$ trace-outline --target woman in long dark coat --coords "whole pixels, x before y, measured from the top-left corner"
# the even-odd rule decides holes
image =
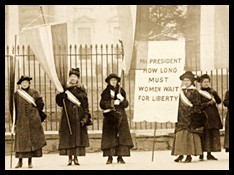
[[[103,157],[108,156],[108,160],[107,160],[106,164],[111,164],[113,160],[113,156],[117,156],[117,163],[125,163],[122,156],[130,156],[130,149],[133,148],[133,144],[131,136],[127,118],[125,110],[128,106],[128,101],[126,98],[126,93],[124,89],[119,87],[120,77],[113,73],[112,72],[105,80],[108,85],[101,95],[100,106],[103,111],[104,118],[103,123],[102,138],[101,145],[101,149],[103,152]]]
[[[20,168],[23,164],[23,158],[28,158],[28,167],[32,169],[32,157],[42,157],[42,149],[46,144],[45,136],[41,122],[41,120],[38,109],[42,110],[44,106],[44,103],[39,93],[34,89],[30,88],[30,81],[33,78],[26,76],[22,76],[17,83],[21,88],[14,93],[15,105],[16,112],[15,145],[16,158],[19,158],[19,161],[15,168]],[[31,101],[29,100],[31,97]]]
[[[89,146],[89,140],[87,130],[87,124],[90,119],[89,108],[88,100],[86,90],[83,85],[79,83],[80,73],[79,68],[72,68],[69,73],[69,79],[64,91],[64,92],[56,95],[56,102],[58,106],[63,107],[59,130],[59,155],[68,155],[68,166],[72,165],[72,156],[74,156],[74,164],[79,166],[78,156],[85,156],[85,148]],[[72,134],[70,132],[63,104],[63,100],[65,100],[66,109],[68,116]],[[74,98],[70,98],[68,91],[69,92],[74,95]]]
[[[206,123],[203,129],[202,142],[202,146],[203,152],[207,152],[207,159],[210,160],[218,160],[210,153],[213,152],[220,152],[221,150],[220,134],[219,130],[223,128],[217,105],[217,104],[221,104],[221,100],[217,93],[214,89],[210,88],[210,77],[206,74],[205,74],[201,76],[199,81],[201,85],[201,89],[199,92],[201,95],[201,99],[202,111],[206,113],[207,119]],[[203,160],[203,155],[201,155],[199,160]]]
[[[202,153],[201,142],[199,134],[195,132],[197,128],[196,127],[192,122],[194,117],[197,117],[201,115],[200,97],[199,93],[195,86],[193,85],[195,80],[195,76],[192,72],[188,71],[181,75],[180,78],[183,82],[182,90],[180,94],[179,102],[178,117],[178,122],[176,123],[175,134],[172,151],[171,155],[179,155],[179,157],[174,161],[177,162],[182,162],[183,156],[183,155],[187,155],[187,156],[184,162],[187,163],[187,162],[191,162],[192,158],[191,155],[201,155]]]
[[[225,122],[225,134],[224,143],[224,147],[227,153],[228,151],[229,153],[229,90],[227,90],[225,94],[225,98],[223,102],[224,106],[227,107],[227,112]]]

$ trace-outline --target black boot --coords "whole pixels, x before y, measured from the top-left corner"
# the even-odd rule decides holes
[[[204,160],[204,155],[203,154],[199,156],[199,160],[202,161]]]
[[[32,158],[28,158],[28,168],[33,168],[32,163]]]
[[[186,159],[185,159],[184,163],[188,163],[192,161],[192,159],[191,155],[187,155]]]
[[[214,157],[211,153],[212,152],[208,152],[207,155],[207,160],[218,160],[218,159]]]
[[[125,164],[125,162],[122,157],[123,156],[118,156],[117,158],[117,162],[123,164]]]
[[[22,159],[23,160],[22,158],[19,158],[19,160],[15,168],[19,168],[22,167],[23,163]]]
[[[183,158],[183,155],[181,155],[173,161],[177,162],[181,162]]]
[[[78,162],[78,160],[77,156],[74,156],[74,164],[76,165],[80,165]]]
[[[106,164],[112,164],[113,159],[112,156],[108,156],[108,160],[107,160]]]
[[[69,155],[69,158],[67,166],[68,164],[68,166],[72,165],[72,156]]]

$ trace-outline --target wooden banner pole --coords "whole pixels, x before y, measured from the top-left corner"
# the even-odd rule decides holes
[[[157,122],[154,122],[154,127],[155,125],[154,130],[154,134],[153,143],[152,156],[152,163],[154,160],[154,150],[155,146],[156,132],[157,126]]]

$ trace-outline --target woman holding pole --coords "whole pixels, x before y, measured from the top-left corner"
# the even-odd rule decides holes
[[[126,93],[124,89],[120,87],[119,83],[121,78],[116,75],[118,74],[112,73],[105,80],[107,84],[106,89],[102,92],[101,96],[100,105],[101,109],[103,109],[103,117],[104,115],[102,135],[101,148],[103,152],[104,157],[108,156],[108,160],[107,160],[106,164],[111,164],[113,160],[113,156],[117,156],[117,162],[124,164],[125,162],[122,157],[125,156],[130,156],[130,149],[133,148],[133,144],[131,136],[127,118],[125,110],[128,106],[128,101],[126,98]]]
[[[68,166],[72,165],[72,157],[73,155],[74,164],[79,166],[78,156],[85,156],[86,152],[84,148],[89,146],[89,140],[86,125],[90,125],[91,117],[89,110],[89,105],[86,90],[84,86],[79,82],[80,74],[79,68],[72,68],[69,72],[69,78],[66,87],[64,87],[64,92],[56,95],[56,102],[58,106],[63,107],[62,114],[60,122],[59,135],[59,155],[68,155]]]
[[[23,164],[23,158],[28,158],[28,167],[32,169],[32,157],[42,157],[42,149],[46,144],[45,136],[41,122],[42,121],[40,115],[39,110],[42,110],[44,106],[44,103],[39,93],[34,89],[30,88],[30,81],[33,78],[26,76],[22,76],[17,83],[21,87],[14,93],[15,107],[16,111],[15,128],[15,156],[19,159],[18,163],[15,168],[20,168]]]

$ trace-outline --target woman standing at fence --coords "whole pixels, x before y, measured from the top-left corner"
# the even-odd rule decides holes
[[[41,122],[41,119],[38,111],[43,109],[44,105],[42,98],[38,92],[30,87],[30,81],[33,78],[26,76],[22,76],[17,83],[21,87],[14,94],[15,106],[16,112],[15,145],[16,158],[20,158],[19,159],[18,163],[15,168],[20,168],[23,164],[23,158],[28,158],[28,167],[32,169],[32,157],[42,157],[42,149],[46,144],[45,136]]]
[[[223,102],[224,106],[227,107],[227,113],[225,121],[225,134],[224,143],[224,147],[227,153],[228,151],[229,153],[229,90],[227,90],[225,94],[225,98]]]
[[[179,157],[174,161],[177,162],[182,162],[183,156],[183,155],[187,155],[187,156],[184,162],[186,163],[191,162],[192,158],[191,155],[202,155],[201,141],[199,136],[196,132],[195,133],[197,125],[193,125],[192,119],[196,117],[197,116],[201,116],[200,97],[199,93],[195,86],[194,85],[194,81],[196,80],[195,76],[192,72],[188,71],[181,75],[180,78],[181,79],[183,84],[181,88],[182,89],[180,95],[179,102],[178,117],[178,121],[176,124],[175,130],[175,134],[172,151],[172,155],[179,155]]]
[[[59,155],[68,155],[68,166],[72,165],[72,156],[74,156],[74,164],[79,166],[78,156],[85,156],[85,147],[89,147],[89,140],[86,126],[90,123],[91,117],[89,111],[89,107],[87,95],[85,87],[79,82],[80,74],[79,68],[72,68],[69,72],[69,79],[67,84],[64,88],[64,92],[56,95],[56,102],[58,106],[63,107],[62,114],[60,122],[59,135]],[[65,103],[65,107],[63,106]]]
[[[210,160],[218,160],[210,153],[213,152],[220,152],[221,150],[220,135],[219,129],[222,129],[222,124],[217,105],[221,103],[221,100],[217,93],[214,89],[210,88],[210,78],[207,74],[203,74],[200,78],[199,82],[200,82],[201,86],[201,90],[199,92],[201,95],[201,103],[203,112],[206,113],[207,119],[206,123],[203,129],[203,134],[201,138],[203,152],[207,152],[207,159]],[[203,160],[203,155],[199,156],[200,160]]]
[[[121,78],[116,75],[117,74],[111,73],[105,80],[107,84],[106,89],[102,92],[101,96],[100,105],[101,109],[103,109],[103,117],[104,115],[102,135],[101,148],[103,152],[103,157],[108,156],[108,160],[107,160],[106,164],[111,164],[113,160],[112,156],[117,156],[117,163],[126,163],[121,156],[130,156],[130,149],[133,148],[133,144],[131,136],[127,118],[125,110],[128,106],[128,101],[126,98],[126,93],[124,89],[120,87],[119,83]]]

